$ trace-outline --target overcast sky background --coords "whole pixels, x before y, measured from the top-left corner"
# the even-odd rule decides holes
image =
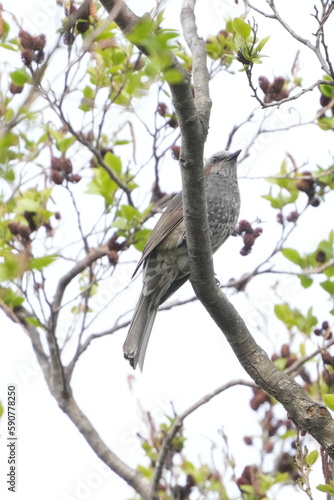
[[[78,363],[73,380],[74,392],[78,402],[107,444],[129,464],[135,467],[141,460],[142,455],[136,433],[143,431],[138,403],[158,421],[171,412],[170,400],[180,412],[205,394],[227,381],[239,378],[247,379],[223,336],[198,302],[158,314],[148,350],[143,374],[133,371],[122,357],[122,345],[127,332],[121,331],[111,337],[95,342]],[[1,313],[0,358],[0,400],[5,404],[7,384],[16,383],[18,390],[18,490],[15,499],[54,500],[131,498],[131,491],[121,480],[103,466],[50,395],[37,364],[28,337]],[[269,203],[260,197],[269,192],[269,184],[256,178],[277,173],[285,152],[292,153],[298,164],[308,163],[305,169],[313,169],[316,164],[326,167],[331,161],[332,134],[322,132],[313,126],[262,137],[250,158],[243,162],[239,169],[242,206],[240,217],[253,221],[262,216],[264,233],[248,257],[240,257],[241,240],[232,237],[215,256],[215,270],[222,283],[232,276],[236,278],[249,271],[270,252],[280,229],[268,211]],[[213,442],[219,451],[224,445],[217,431],[222,428],[229,438],[231,454],[235,456],[240,474],[244,465],[255,463],[254,448],[242,448],[243,463],[238,464],[238,453],[244,434],[259,433],[255,415],[248,411],[251,391],[245,387],[221,395],[186,420],[187,450],[188,458],[209,461]],[[206,157],[224,148],[232,126],[245,119],[255,105],[244,73],[234,76],[223,73],[211,83],[213,104],[210,132],[206,147]],[[271,354],[275,348],[288,340],[285,329],[273,315],[272,308],[277,299],[272,287],[273,277],[258,277],[247,289],[247,294],[232,294],[232,301],[247,323],[259,344]],[[270,54],[262,66],[256,67],[254,81],[262,73],[272,80],[274,76],[286,75],[299,48],[305,88],[322,76],[314,56],[284,33],[277,23],[259,17],[260,38],[271,34],[265,53]],[[34,34],[52,35],[62,13],[53,0],[42,1],[4,0],[3,9],[14,9],[18,20]],[[242,2],[198,0],[197,16],[199,30],[203,37],[216,33],[224,27],[224,17],[236,17],[243,12]],[[320,320],[327,319],[328,304],[326,295],[313,287],[298,296],[299,284],[295,278],[282,276],[277,290],[281,297],[304,311],[313,303]],[[304,233],[303,249],[314,250],[314,243],[327,236],[333,224],[328,215],[333,207],[333,198],[330,203],[315,209],[293,237],[290,246],[300,243],[300,235]],[[279,11],[303,37],[315,31],[314,20],[309,14],[314,3],[297,0],[293,4],[277,0]],[[177,191],[181,186],[177,164],[169,156],[161,173],[161,185],[166,192]],[[6,418],[0,424],[0,498],[10,498],[4,482],[4,473],[8,468],[4,443]],[[302,98],[303,122],[313,118],[319,106],[319,94],[316,90]],[[166,1],[166,27],[179,28],[179,0]],[[297,118],[290,105],[282,108],[273,126],[281,127],[294,123]],[[257,127],[248,126],[237,136],[231,150],[241,149]],[[134,305],[140,286],[140,278],[129,289],[122,307],[126,310]],[[119,266],[117,274],[120,287],[129,282],[134,266]],[[114,309],[101,317],[99,324],[101,331],[113,325],[118,315]],[[132,1],[128,4],[139,16],[152,7],[152,1]],[[190,284],[180,290],[179,298],[185,298],[192,294]],[[138,103],[138,112],[145,116],[149,99]],[[304,498],[305,494],[290,488],[289,499]],[[134,395],[129,392],[128,375],[135,376]],[[324,494],[314,490],[314,500],[323,500]],[[134,251],[125,260],[138,260],[139,254]],[[255,5],[265,9],[266,1],[254,0]],[[55,199],[66,204],[59,189]],[[319,474],[313,480],[313,487],[323,480]],[[107,289],[115,286],[114,281],[103,285]],[[90,207],[81,206],[90,218]],[[304,228],[312,223],[312,230],[306,233]],[[282,267],[293,269],[282,259]]]

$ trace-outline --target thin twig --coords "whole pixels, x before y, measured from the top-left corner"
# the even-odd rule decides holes
[[[177,416],[172,427],[165,437],[160,450],[159,457],[156,463],[154,476],[152,481],[151,490],[152,498],[156,498],[156,494],[158,490],[160,480],[168,452],[170,449],[173,439],[182,427],[184,419],[192,413],[218,395],[230,388],[239,385],[250,387],[254,387],[255,383],[246,381],[240,379],[240,380],[231,381],[221,386],[212,392],[202,397],[187,409]]]

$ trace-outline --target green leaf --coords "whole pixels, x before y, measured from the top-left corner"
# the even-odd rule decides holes
[[[254,486],[250,485],[241,485],[240,487],[242,491],[250,495],[252,499],[254,498],[253,493],[254,495]]]
[[[283,434],[278,436],[280,440],[286,440],[288,438],[297,436],[296,435],[296,431],[291,429],[289,430],[288,430],[284,433]],[[290,477],[289,474],[288,476]]]
[[[164,72],[164,77],[167,83],[172,84],[178,84],[183,82],[184,80],[183,74],[179,71],[174,69],[169,69],[165,71]]]
[[[287,304],[279,304],[274,307],[274,311],[278,319],[285,323],[285,324],[289,330],[294,326],[304,333],[309,334],[317,323],[317,319],[312,313],[312,308],[308,309],[306,316],[305,316],[297,309],[291,310]]]
[[[130,205],[122,205],[122,206],[118,212],[118,215],[120,215],[124,217],[128,222],[132,222],[135,218],[138,222],[138,220],[140,217],[140,213],[137,209]]]
[[[40,204],[39,202],[32,199],[26,197],[22,197],[17,201],[17,205],[16,212],[20,214],[21,214],[26,211],[31,212],[37,212],[40,208]]]
[[[332,98],[334,95],[334,86],[324,84],[319,86],[321,92],[325,97]],[[326,75],[325,77],[324,75],[324,79],[329,80],[331,80],[331,78]]]
[[[299,347],[299,351],[301,356],[304,357],[306,356],[306,349],[304,341],[303,343],[301,343]]]
[[[1,287],[0,290],[0,298],[8,307],[12,309],[19,306],[26,300],[18,295],[10,288]]]
[[[333,117],[329,117],[323,116],[322,118],[318,119],[318,124],[321,129],[325,131],[334,129],[334,119]]]
[[[123,140],[115,140],[114,144],[117,145],[126,145],[130,143],[130,141],[125,139]]]
[[[3,415],[4,411],[3,405],[1,403],[0,401],[0,419],[2,415]]]
[[[331,295],[334,295],[334,282],[329,280],[323,281],[325,282],[320,283],[320,286]]]
[[[327,277],[331,277],[334,276],[334,265],[332,266],[331,266],[323,271],[323,272]]]
[[[12,45],[8,43],[0,43],[0,47],[13,51],[17,52],[17,48]]]
[[[76,140],[77,139],[73,136],[69,136],[71,137],[66,137],[58,142],[57,147],[61,153],[65,153],[69,148]]]
[[[241,35],[244,39],[246,39],[250,36],[251,32],[251,28],[250,25],[241,19],[239,18],[235,18],[232,23],[233,27],[237,34]]]
[[[295,319],[288,305],[284,304],[280,304],[282,305],[275,305],[274,310],[275,313],[278,319],[279,319],[283,322],[289,327],[291,327],[295,325]]]
[[[146,468],[140,465],[139,464],[137,468],[141,475],[147,478],[148,479],[152,479],[153,477],[153,470],[148,468]]]
[[[295,264],[300,265],[300,264],[302,261],[303,260],[297,250],[290,248],[285,248],[281,250],[281,252],[285,258],[286,258]]]
[[[27,323],[28,323],[36,327],[40,327],[44,328],[44,324],[43,326],[38,319],[33,317],[26,317],[25,319]]]
[[[136,242],[135,240],[134,246],[138,251],[142,252],[145,246],[149,236],[151,234],[151,230],[149,229],[144,229],[136,232],[135,236]]]
[[[30,268],[32,269],[36,269],[40,271],[45,267],[46,267],[52,263],[53,262],[54,262],[57,257],[56,255],[48,255],[50,256],[46,256],[37,258],[32,258],[30,261]]]
[[[94,177],[88,185],[86,193],[93,194],[102,196],[105,202],[105,206],[108,207],[113,203],[114,199],[114,194],[117,190],[118,186],[110,177],[108,173],[102,167],[98,167],[93,169]]]
[[[129,230],[129,224],[126,218],[122,217],[118,217],[111,225],[111,226],[119,229],[125,231],[125,230]]]
[[[107,152],[104,157],[104,160],[107,165],[118,174],[120,174],[122,171],[122,164],[121,159],[117,156],[110,152]]]
[[[266,36],[268,37],[263,38],[258,44],[255,49],[256,52],[260,52],[263,48],[270,38],[270,36]]]
[[[12,81],[15,85],[22,86],[26,83],[30,82],[31,80],[31,78],[24,68],[20,69],[18,69],[10,73],[10,76]]]
[[[277,197],[272,196],[271,194],[262,196],[263,198],[268,200],[271,202],[271,206],[276,209],[281,209],[286,205],[292,203],[294,203],[298,197],[298,190],[289,188],[290,189],[283,190],[282,189],[280,193],[278,193]],[[287,191],[286,190],[291,194],[288,196],[286,196],[282,193]]]
[[[313,451],[307,454],[306,459],[306,463],[311,466],[317,461],[318,457],[319,454],[317,450],[313,450]]]
[[[326,484],[327,485],[318,485],[316,488],[320,491],[334,495],[334,487]]]
[[[95,92],[91,87],[87,86],[83,89],[83,94],[86,99],[92,99],[92,101],[95,97]]]
[[[299,275],[298,277],[299,277],[301,284],[303,287],[304,288],[308,288],[313,284],[313,280],[307,276],[303,275]]]
[[[0,264],[0,282],[11,280],[16,278],[23,275],[22,274],[26,271],[28,264],[23,254],[14,254],[10,252],[6,252],[2,257],[4,257],[4,262]]]
[[[324,394],[323,396],[323,400],[325,404],[330,410],[334,411],[334,395],[332,394]]]
[[[287,358],[282,358],[282,357],[274,360],[274,364],[278,369],[282,371],[285,370],[287,362]]]

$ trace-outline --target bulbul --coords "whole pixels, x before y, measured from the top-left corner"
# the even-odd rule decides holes
[[[133,277],[143,263],[143,287],[133,315],[128,334],[123,347],[124,357],[129,360],[131,366],[135,369],[138,363],[142,371],[146,350],[153,325],[159,306],[165,301],[188,280],[190,275],[185,226],[182,203],[182,192],[180,192],[170,202],[151,233],[133,275]],[[234,230],[238,219],[240,207],[240,197],[237,178],[237,159],[241,150],[234,152],[220,151],[209,158],[205,165],[205,185],[208,220],[212,253],[216,252]]]

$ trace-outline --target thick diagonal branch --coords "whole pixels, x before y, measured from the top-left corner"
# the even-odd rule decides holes
[[[223,292],[215,285],[210,251],[204,200],[204,189],[199,179],[202,174],[198,165],[194,165],[191,171],[187,168],[182,169],[183,192],[185,208],[185,218],[192,285],[197,296],[226,337],[243,367],[255,382],[280,402],[295,421],[309,432],[323,447],[332,458],[334,457],[334,423],[328,410],[322,405],[312,401],[299,385],[291,378],[276,368],[267,355],[256,343],[247,328],[245,323]],[[194,9],[195,1],[185,0],[182,7],[183,14],[181,18],[184,29],[193,37],[197,37],[196,26],[190,24],[194,21],[194,16],[188,12]],[[187,134],[187,130],[181,128],[182,135]],[[190,48],[194,45],[188,41]]]
[[[195,293],[219,327],[225,334],[241,364],[257,384],[280,401],[294,420],[305,429],[320,443],[330,456],[334,459],[334,423],[327,409],[322,405],[312,401],[299,385],[291,378],[277,369],[269,359],[265,352],[257,345],[239,314],[220,289],[215,284],[206,213],[202,166],[203,146],[206,139],[207,130],[203,130],[195,103],[189,99],[189,80],[185,78],[181,85],[170,85],[182,135],[182,148],[181,157],[184,211],[192,283]],[[183,0],[181,18],[187,42],[191,50],[205,50],[198,41],[194,12],[195,0]],[[126,32],[128,29],[123,20],[127,17],[130,28],[134,27],[136,16],[132,18],[126,6],[126,14],[119,17],[119,27]],[[205,58],[193,54],[194,74],[205,74],[205,70],[195,66],[204,64]],[[113,8],[116,2],[109,0],[100,0],[103,5]],[[171,55],[171,65],[177,68],[178,62]],[[122,1],[118,0],[117,4],[126,5]]]
[[[150,485],[148,481],[144,479],[139,472],[131,468],[109,449],[103,440],[84,413],[80,409],[72,397],[58,399],[57,401],[60,407],[72,421],[95,453],[108,467],[124,480],[141,495],[144,500],[150,500]]]

